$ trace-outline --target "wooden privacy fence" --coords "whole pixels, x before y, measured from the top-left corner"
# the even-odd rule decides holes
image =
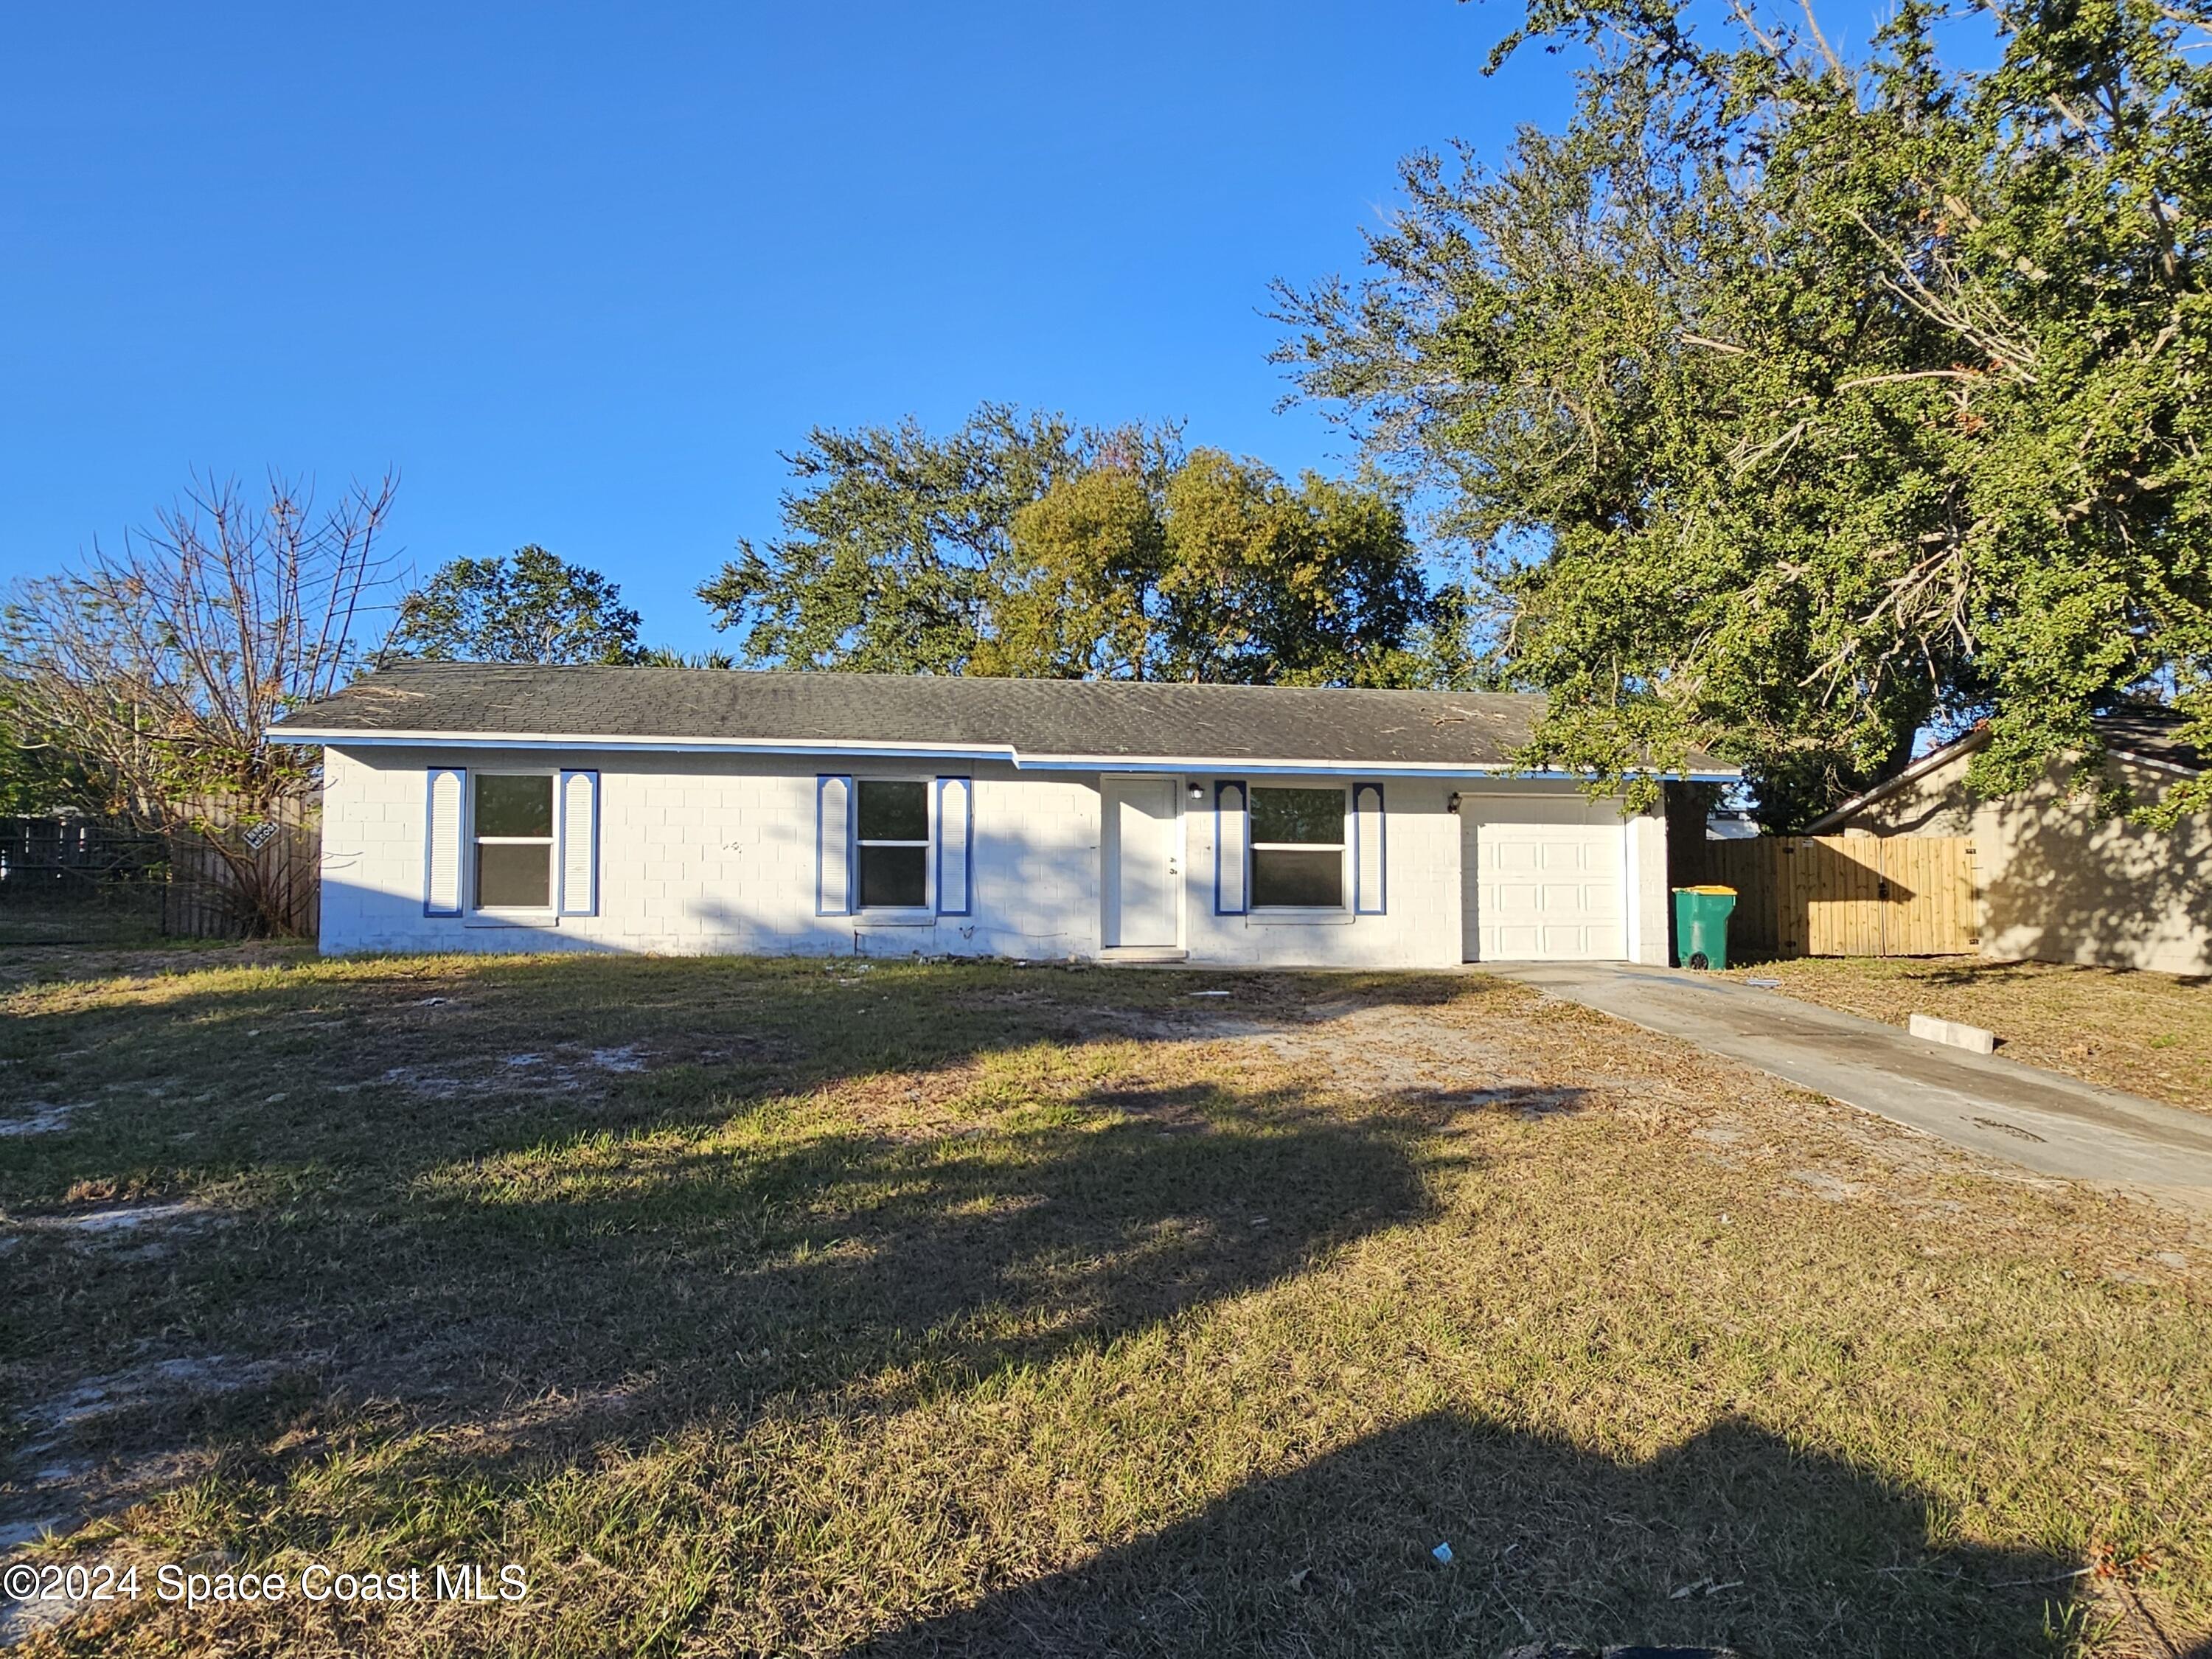
[[[164,879],[167,848],[161,836],[94,818],[0,817],[0,898],[28,903],[85,902],[100,898],[120,888],[149,888]]]
[[[164,898],[162,932],[177,936],[213,938],[283,935],[314,938],[319,931],[320,844],[318,802],[295,799],[278,801],[273,813],[241,823],[237,805],[227,796],[207,796],[180,804],[196,827],[172,831],[168,836],[170,878]]]
[[[1704,843],[1701,880],[1736,888],[1739,900],[1729,921],[1730,956],[1920,956],[1970,953],[1978,943],[1972,842],[1962,837],[1763,836],[1755,839]]]
[[[211,794],[174,804],[179,823],[167,830],[145,830],[101,818],[0,817],[0,935],[26,937],[70,913],[88,920],[94,912],[131,913],[141,929],[185,937],[316,936],[319,909],[319,812],[313,799],[283,799],[270,813],[247,813],[230,797]]]

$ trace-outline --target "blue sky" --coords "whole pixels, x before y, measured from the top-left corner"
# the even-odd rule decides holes
[[[1191,436],[1293,469],[1341,465],[1343,440],[1309,411],[1280,412],[1266,283],[1355,267],[1361,226],[1378,223],[1402,152],[1462,137],[1497,156],[1518,122],[1560,123],[1570,92],[1564,63],[1533,52],[1488,81],[1480,64],[1519,9],[1432,0],[1272,0],[1272,3],[979,4],[49,7],[12,12],[0,88],[0,578],[49,570],[149,515],[199,468],[256,477],[271,465],[332,485],[393,465],[404,474],[395,538],[418,569],[536,540],[617,579],[653,641],[695,649],[715,639],[692,592],[744,535],[774,534],[781,462],[809,427],[919,417],[948,426],[985,398],[1060,409],[1085,422],[1183,416]]]

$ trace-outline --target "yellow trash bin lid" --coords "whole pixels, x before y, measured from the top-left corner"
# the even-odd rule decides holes
[[[1737,896],[1737,890],[1729,886],[1716,884],[1699,884],[1675,890],[1680,891],[1714,894],[1723,894],[1733,896]]]

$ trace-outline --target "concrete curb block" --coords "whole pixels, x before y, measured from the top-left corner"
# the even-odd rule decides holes
[[[1908,1031],[1913,1036],[1984,1054],[1993,1054],[1996,1037],[1990,1030],[1960,1023],[1916,1013],[1909,1017]]]

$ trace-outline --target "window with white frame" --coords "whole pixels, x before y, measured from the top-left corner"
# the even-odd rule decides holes
[[[554,779],[550,773],[506,774],[479,772],[474,775],[471,821],[475,908],[481,910],[547,910],[553,906]]]
[[[1252,787],[1250,791],[1250,902],[1255,908],[1342,908],[1344,902],[1346,806],[1341,787]]]
[[[927,877],[930,843],[929,786],[923,781],[858,780],[856,812],[859,901],[860,908],[921,908],[928,903]]]

